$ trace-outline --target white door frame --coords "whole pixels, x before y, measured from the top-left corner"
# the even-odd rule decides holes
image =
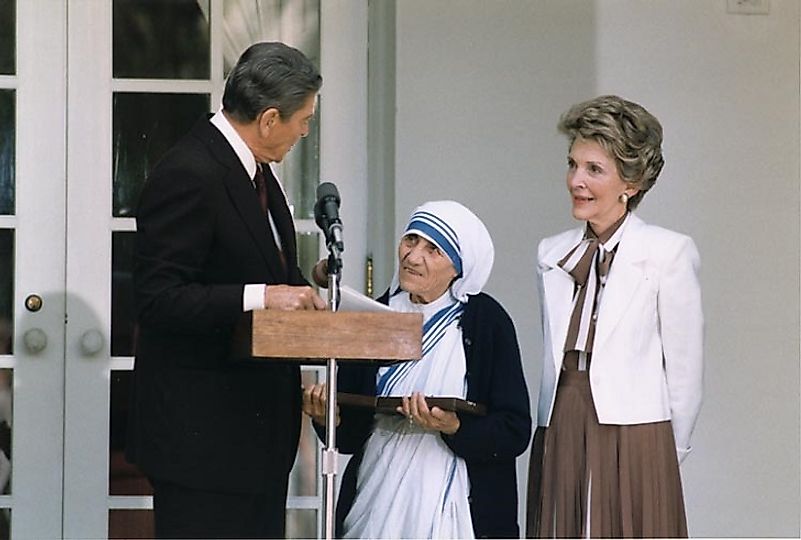
[[[106,537],[108,533],[109,408],[111,301],[111,230],[114,224],[111,208],[112,56],[112,2],[70,1],[68,5],[68,68],[67,139],[69,143],[67,158],[67,262],[66,285],[67,330],[66,334],[64,496],[64,538]],[[98,331],[104,345],[94,355],[83,353],[80,339]]]
[[[10,500],[13,538],[41,538],[59,536],[61,532],[61,505],[63,442],[64,290],[65,157],[66,73],[65,53],[66,9],[62,3],[43,0],[17,1],[16,150],[16,217],[9,218],[15,228],[14,353],[9,367],[14,367],[14,420],[12,430],[12,490]],[[32,329],[42,329],[47,339],[47,348],[34,355],[26,348],[24,336]],[[45,300],[39,312],[27,312],[23,302],[29,294],[38,294]]]

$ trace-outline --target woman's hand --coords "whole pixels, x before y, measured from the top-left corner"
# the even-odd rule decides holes
[[[397,410],[415,424],[428,430],[439,431],[446,434],[451,435],[455,434],[460,427],[460,422],[457,413],[443,410],[438,407],[429,408],[422,393],[416,392],[410,397],[403,397],[401,406]]]
[[[327,412],[326,408],[327,400],[327,384],[314,384],[303,389],[303,400],[302,409],[304,413],[312,418],[314,422],[322,426],[326,426],[326,418]],[[337,405],[336,412],[336,426],[339,426],[341,420],[339,412],[339,408]]]

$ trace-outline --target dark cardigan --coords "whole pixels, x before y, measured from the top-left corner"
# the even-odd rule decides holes
[[[467,399],[487,406],[487,416],[459,414],[460,428],[454,436],[442,435],[444,441],[453,452],[465,460],[471,487],[469,499],[475,537],[519,538],[516,463],[516,457],[524,452],[530,440],[531,424],[529,397],[522,369],[518,344],[512,320],[498,302],[488,295],[481,293],[470,297],[460,321],[466,358]],[[341,537],[343,523],[355,497],[357,476],[365,443],[373,429],[373,411],[342,406],[340,425],[337,430],[337,447],[342,454],[353,454],[342,477],[336,514],[336,533]],[[374,395],[378,365],[343,364],[338,371],[338,391]],[[315,424],[319,436],[325,441],[324,429]],[[379,301],[387,303],[387,293]]]

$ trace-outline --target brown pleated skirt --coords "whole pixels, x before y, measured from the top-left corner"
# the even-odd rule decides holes
[[[632,425],[599,425],[590,389],[588,371],[567,370],[561,374],[551,421],[548,428],[537,427],[532,448],[529,475],[527,519],[527,538],[577,537],[688,537],[681,481],[672,428],[669,421]]]

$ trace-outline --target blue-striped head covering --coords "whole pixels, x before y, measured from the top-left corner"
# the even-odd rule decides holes
[[[430,201],[420,206],[413,212],[402,236],[415,233],[433,243],[448,257],[456,270],[457,276],[451,286],[451,293],[458,301],[467,302],[467,295],[479,293],[488,280],[494,260],[494,247],[488,231],[482,221],[466,207],[455,201]],[[391,287],[392,293],[396,292],[399,286],[397,267]]]
[[[461,275],[463,266],[460,247],[458,238],[455,232],[451,226],[441,218],[430,211],[426,210],[418,209],[412,215],[403,235],[412,234],[417,234],[425,238],[437,246],[450,260],[456,271],[457,277]]]

